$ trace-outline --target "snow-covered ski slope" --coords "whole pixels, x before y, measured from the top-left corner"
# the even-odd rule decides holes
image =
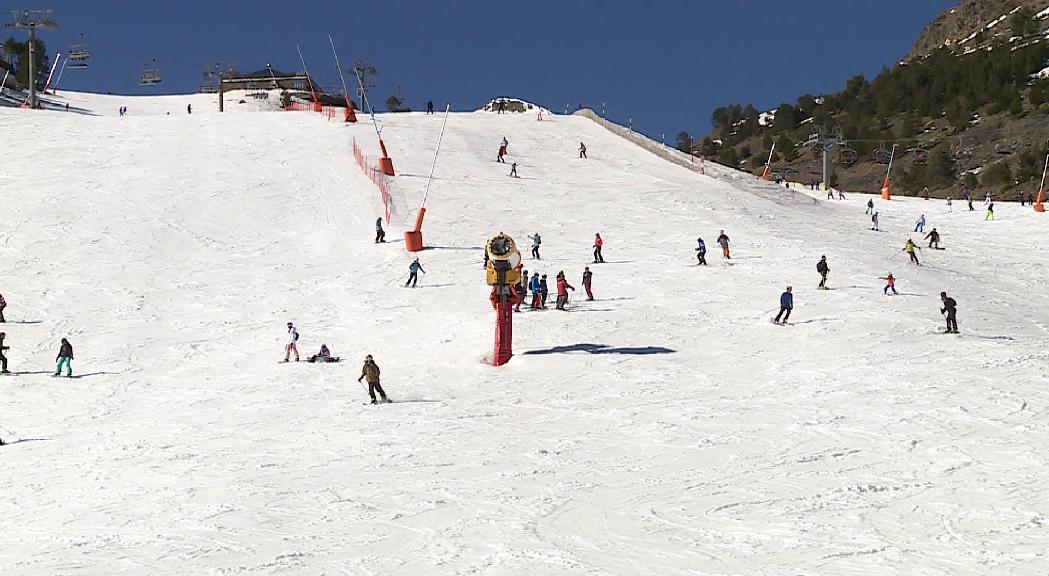
[[[829,203],[746,179],[727,183],[670,164],[581,117],[452,114],[429,198],[420,287],[402,289],[410,259],[399,239],[419,203],[443,116],[382,115],[383,135],[399,173],[391,185],[395,211],[386,246],[372,243],[379,194],[351,160],[352,136],[376,156],[376,136],[370,124],[344,125],[311,113],[199,114],[142,97],[126,105],[159,115],[112,117],[0,109],[0,128],[10,142],[1,171],[0,291],[8,301],[5,343],[15,376],[0,377],[0,436],[15,443],[0,447],[0,574],[9,575],[393,574],[404,575],[911,575],[1044,574],[1049,563],[1049,424],[1046,216],[998,203],[996,221],[930,200],[877,201],[883,232],[870,232],[863,195]],[[562,269],[576,288],[569,311],[523,312],[515,316],[515,358],[501,369],[481,363],[491,349],[494,319],[482,270],[482,244],[502,230],[527,249],[527,234],[542,233],[542,262],[525,258],[526,268],[553,276]],[[336,365],[280,364],[286,321],[298,324],[303,357],[325,343],[346,360]],[[901,249],[921,212],[943,234],[944,251],[923,250],[921,268],[909,267]],[[371,407],[357,378],[364,354],[374,355],[394,404]],[[595,302],[583,302],[579,281],[596,231],[605,239],[605,260],[593,268]],[[76,380],[50,377],[61,337],[74,344]],[[961,336],[941,335],[940,290],[958,300]],[[796,287],[793,327],[769,322],[787,282]],[[522,178],[493,160],[503,135]],[[828,255],[831,291],[818,291],[815,263]],[[721,228],[733,239],[733,260],[723,261],[714,242]],[[699,235],[708,242],[710,267],[696,267],[693,248]],[[884,297],[879,276],[896,275],[901,296]],[[591,158],[575,158],[581,140]]]

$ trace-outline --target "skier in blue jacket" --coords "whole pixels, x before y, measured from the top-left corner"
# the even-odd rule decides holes
[[[419,271],[425,272],[420,263],[417,257],[410,265],[409,270],[410,272],[408,280],[405,285],[407,288],[410,284],[413,289],[416,285]]]
[[[698,262],[697,265],[707,265],[705,256],[707,251],[706,246],[702,238],[698,238],[698,245],[696,249]]]
[[[782,293],[780,300],[780,310],[774,320],[774,323],[779,324],[786,324],[793,308],[793,302],[792,287],[788,285],[785,292]]]
[[[532,299],[530,307],[531,309],[536,310],[540,308],[541,298],[541,287],[539,273],[535,271],[529,283],[529,288],[532,293]]]

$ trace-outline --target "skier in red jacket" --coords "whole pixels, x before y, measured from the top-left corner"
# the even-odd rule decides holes
[[[556,309],[563,311],[568,300],[568,295],[567,290],[575,290],[575,288],[567,283],[563,270],[557,274],[556,280],[557,296],[556,305]]]
[[[594,243],[594,263],[604,263],[603,257],[601,251],[602,251],[603,241],[599,233],[596,233]]]

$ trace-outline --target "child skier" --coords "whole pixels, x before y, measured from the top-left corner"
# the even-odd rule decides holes
[[[541,309],[546,309],[546,301],[548,296],[548,292],[547,275],[543,274],[539,282],[540,288],[540,299]]]
[[[872,221],[872,225],[871,230],[875,231],[879,231],[879,212],[874,212],[871,219]]]
[[[592,277],[592,273],[587,265],[584,270],[582,284],[584,288],[587,295],[587,301],[593,301],[594,299],[591,290]]]
[[[872,214],[874,211],[874,206],[873,199],[869,199],[867,205],[867,209],[864,214]]]
[[[729,237],[724,233],[724,230],[721,230],[719,235],[717,239],[717,244],[722,247],[723,254],[723,258],[727,259],[731,259],[729,243],[730,241]]]
[[[7,368],[8,366],[8,360],[3,351],[9,350],[9,346],[4,346],[4,340],[6,336],[6,332],[0,332],[0,373],[4,374],[8,374],[9,372]]]
[[[951,197],[948,196],[946,199],[946,203],[948,211],[949,212],[953,212],[953,205]]]
[[[527,295],[528,283],[529,278],[527,270],[523,270],[520,276],[520,279],[516,287],[516,290],[518,298],[514,310],[516,312],[520,312],[520,307],[522,303]]]
[[[425,275],[425,271],[422,267],[420,263],[418,258],[415,258],[413,262],[409,265],[409,276],[408,280],[405,285],[407,288],[410,284],[413,289],[416,285],[418,277],[418,272],[422,271]]]
[[[825,254],[817,264],[816,268],[818,272],[821,276],[821,280],[817,288],[824,290],[828,290],[828,287],[826,285],[827,280],[827,276],[829,272],[829,267],[826,260]]]
[[[563,271],[559,271],[556,278],[556,286],[557,292],[556,309],[564,311],[568,300],[568,294],[567,290],[575,291],[575,288],[569,284],[568,284]]]
[[[363,366],[361,375],[358,379],[358,382],[366,378],[368,383],[368,392],[371,399],[371,404],[378,404],[375,394],[378,391],[383,403],[388,403],[389,401],[380,383],[380,369],[374,361],[371,355],[367,355]]]
[[[513,162],[511,166],[511,170],[509,175],[510,177],[519,178],[518,174],[517,173],[517,163]]]
[[[285,363],[289,362],[290,354],[294,352],[296,362],[300,361],[299,354],[297,347],[297,341],[299,338],[299,334],[291,321],[287,323],[288,330],[287,335],[288,339],[285,348],[285,357],[283,361]]]
[[[72,371],[70,362],[73,358],[73,352],[72,347],[66,338],[62,338],[59,352],[56,358],[57,366],[54,376],[60,376],[63,365],[66,367],[67,373],[67,377],[72,377]]]
[[[994,202],[989,202],[987,206],[987,211],[985,216],[985,220],[994,220]]]
[[[878,277],[886,281],[886,285],[883,290],[884,295],[888,295],[888,292],[891,288],[893,295],[899,295],[895,288],[895,279],[891,272],[885,277]]]
[[[705,257],[707,251],[706,246],[702,238],[697,238],[698,245],[696,249],[698,262],[697,265],[702,265],[706,266],[707,264]]]
[[[792,287],[788,285],[785,292],[781,293],[780,304],[780,310],[773,322],[777,324],[786,324],[793,308],[793,304]]]
[[[599,233],[596,233],[594,242],[593,246],[594,250],[594,263],[604,263],[603,257],[601,253],[603,244],[603,241]]]
[[[0,294],[0,323],[6,323],[3,312],[6,307],[6,302],[4,299],[2,294]]]
[[[910,257],[910,261],[917,265],[921,265],[916,255],[915,250],[922,250],[915,245],[911,239],[908,239],[905,244],[903,251],[907,253]]]
[[[920,218],[916,221],[915,232],[923,232],[926,221],[924,214],[922,214]]]

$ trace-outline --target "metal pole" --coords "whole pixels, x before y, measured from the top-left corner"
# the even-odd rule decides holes
[[[894,154],[897,144],[893,144],[890,154],[890,158],[887,169],[886,176],[886,180],[888,179],[891,171],[891,167],[894,159]]]
[[[825,144],[823,147],[823,190],[830,190],[830,185],[829,180],[830,174],[829,167],[830,163],[829,158],[830,149]]]
[[[355,68],[354,73],[358,80],[361,96],[364,103],[372,120],[374,129],[381,140],[381,131],[375,118],[374,112],[367,97],[361,76]]]
[[[29,26],[30,38],[28,51],[29,59],[28,67],[29,93],[29,104],[31,109],[35,109],[37,103],[36,96],[35,69],[34,57],[35,53],[35,26]]]
[[[344,91],[344,96],[348,101],[348,90],[347,86],[335,47],[331,36],[329,33],[329,40],[331,44],[336,65]]]
[[[1043,168],[1043,172],[1039,189],[1041,192],[1044,188],[1044,184],[1046,175],[1046,171],[1049,166],[1049,155],[1047,155],[1045,164]]]
[[[312,82],[311,78],[309,74],[302,55],[301,50],[298,44],[296,44],[297,51],[300,57],[300,61],[303,66],[303,70],[307,78],[308,85],[311,91],[314,102],[318,101],[317,100],[316,95]]]
[[[424,194],[422,201],[421,207],[425,208],[431,181],[435,168],[440,147],[443,140],[443,136],[449,115],[450,115],[450,104],[446,104],[446,113],[442,127],[429,174],[426,183]]]
[[[68,56],[63,62],[62,66],[59,72],[58,78],[55,80],[55,84],[52,91],[52,94],[57,94],[57,90],[60,84],[60,82],[67,64],[69,60]]]
[[[6,84],[6,80],[10,72],[5,70],[5,74],[2,82],[0,82],[0,93],[1,95]]]
[[[62,55],[59,51],[56,55],[56,58],[49,73],[48,77],[43,88],[45,95],[47,90],[50,85],[50,82],[54,74],[55,68],[57,67],[58,63],[62,58]]]

